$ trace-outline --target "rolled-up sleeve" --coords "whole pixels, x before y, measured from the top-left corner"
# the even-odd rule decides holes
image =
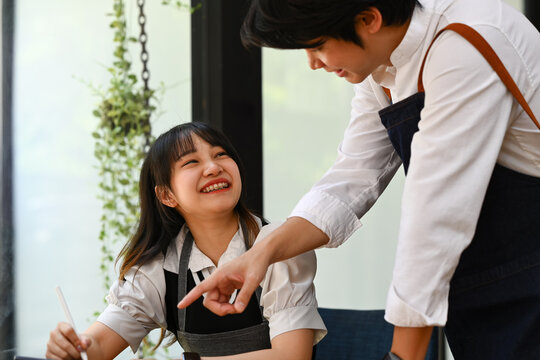
[[[318,305],[313,282],[316,272],[316,256],[313,250],[288,260],[276,263],[270,266],[262,283],[261,305],[264,309],[264,317],[268,319],[271,339],[286,332],[301,329],[314,329],[314,344],[318,343],[327,333],[324,323],[317,310]],[[279,224],[274,224],[263,227],[257,241],[261,240]]]
[[[166,327],[165,306],[164,302],[165,284],[161,257],[138,269],[133,268],[126,275],[124,280],[116,280],[112,286],[106,298],[109,304],[97,320],[113,330],[128,342],[133,352],[136,352],[142,339],[152,330],[159,327]]]

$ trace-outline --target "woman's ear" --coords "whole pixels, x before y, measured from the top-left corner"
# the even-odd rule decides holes
[[[356,15],[355,20],[355,24],[357,35],[361,30],[362,33],[373,34],[377,33],[383,26],[383,18],[381,12],[375,7],[369,7],[367,10],[363,11]]]
[[[172,208],[176,208],[178,204],[175,199],[174,197],[171,193],[170,189],[164,186],[155,186],[155,193],[159,201],[163,204],[167,206]]]

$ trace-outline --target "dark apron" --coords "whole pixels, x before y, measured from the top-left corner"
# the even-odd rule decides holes
[[[196,352],[203,356],[224,356],[271,348],[268,321],[262,316],[262,308],[259,304],[260,300],[261,288],[259,287],[243,313],[228,315],[221,317],[214,314],[204,307],[202,296],[186,309],[177,309],[176,304],[196,285],[192,276],[203,276],[199,274],[192,274],[188,268],[193,242],[193,237],[189,231],[184,241],[180,258],[178,274],[186,274],[184,277],[165,271],[167,291],[166,300],[168,330],[176,334],[177,339],[184,351]],[[247,234],[244,224],[242,223],[243,234]],[[246,249],[248,247],[246,239]]]
[[[471,243],[463,252],[450,283],[448,318],[445,330],[449,345],[456,360],[471,359],[507,360],[512,359],[540,359],[540,178],[523,174],[496,164],[489,183],[474,236]],[[419,93],[381,110],[379,114],[392,143],[402,160],[406,174],[408,169],[413,135],[417,131],[421,111],[424,106],[424,94],[421,82],[422,70],[419,79]],[[446,28],[458,32],[479,49],[499,75],[502,63],[493,64],[492,53],[486,54],[486,42],[478,39],[479,34],[461,24],[452,24]],[[536,119],[520,93],[516,96],[514,84],[508,84],[503,75],[503,81],[538,126]],[[472,38],[470,30],[474,32]]]

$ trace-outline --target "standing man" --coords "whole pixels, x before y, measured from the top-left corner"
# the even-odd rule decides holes
[[[540,113],[540,34],[524,16],[499,0],[253,0],[242,30],[244,44],[286,49],[305,48],[311,68],[332,72],[355,85],[351,120],[340,145],[337,161],[299,202],[286,222],[240,258],[217,271],[188,295],[179,305],[184,307],[207,291],[205,305],[218,314],[242,312],[251,294],[262,279],[268,265],[318,247],[338,247],[360,226],[360,220],[381,194],[402,163],[407,175],[403,194],[401,222],[393,278],[388,294],[385,319],[395,325],[392,353],[406,360],[424,359],[433,326],[444,326],[455,359],[540,359],[540,133],[535,115]],[[237,288],[241,290],[234,305],[228,304],[229,295]]]

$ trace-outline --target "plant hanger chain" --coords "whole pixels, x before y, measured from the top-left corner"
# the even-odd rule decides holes
[[[146,17],[144,12],[144,8],[145,0],[137,0],[137,4],[139,8],[139,13],[138,22],[140,26],[140,30],[139,41],[141,45],[141,54],[140,58],[142,63],[142,70],[141,77],[144,83],[144,90],[145,94],[148,94],[149,88],[149,84],[150,72],[148,68],[148,62],[149,56],[146,47],[147,39],[147,35],[145,31]],[[148,96],[145,96],[146,100],[146,106],[148,106],[149,98]]]

